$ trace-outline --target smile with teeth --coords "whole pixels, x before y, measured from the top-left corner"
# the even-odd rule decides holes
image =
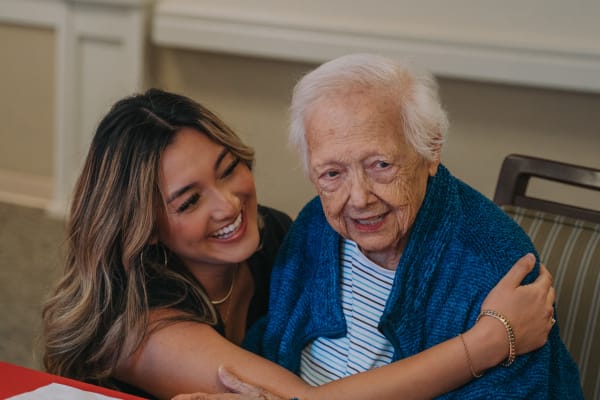
[[[385,213],[381,215],[369,218],[361,219],[353,219],[355,222],[361,225],[371,225],[379,223],[385,216]]]
[[[242,213],[240,213],[233,223],[222,228],[213,233],[211,236],[220,239],[225,239],[230,237],[234,235],[237,231],[241,225],[242,221]]]

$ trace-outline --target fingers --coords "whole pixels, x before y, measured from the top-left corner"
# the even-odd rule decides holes
[[[554,317],[554,308],[553,306],[555,301],[555,297],[556,295],[555,290],[553,286],[551,286],[548,292],[546,300],[546,305],[549,311],[550,318],[550,330],[556,322],[555,318]]]
[[[233,393],[204,393],[196,392],[198,393],[182,394],[177,395],[174,397],[170,400],[262,400],[264,399],[257,395],[248,395]]]
[[[509,284],[511,287],[515,287],[519,286],[527,274],[531,272],[535,265],[535,257],[532,253],[528,253],[520,258],[502,279],[501,282]]]
[[[554,321],[553,317],[554,313],[554,305],[556,297],[556,293],[555,289],[552,285],[552,276],[544,265],[540,265],[540,276],[535,281],[544,280],[540,284],[543,288],[547,290],[546,296],[546,300],[545,304],[547,308],[550,319]],[[553,321],[552,325],[555,323]]]
[[[550,288],[547,295],[546,303],[548,306],[552,306],[554,304],[555,300],[556,294],[555,290],[553,286],[550,286]]]
[[[540,264],[540,277],[541,277],[548,280],[550,285],[552,284],[553,279],[552,275],[549,270],[548,270],[544,264]]]
[[[540,264],[540,272],[538,276],[534,282],[530,285],[536,285],[544,290],[548,291],[552,286],[553,277],[552,276],[548,269],[542,264]]]
[[[237,376],[221,366],[218,370],[218,376],[222,384],[233,393],[218,393],[214,394],[202,393],[181,394],[174,397],[170,400],[254,400],[269,399],[262,389],[242,381]]]
[[[222,384],[230,390],[235,393],[235,399],[240,400],[286,400],[276,395],[261,387],[244,382],[238,377],[221,365],[218,370],[218,375]],[[212,397],[206,400],[218,400]],[[229,395],[233,395],[233,393]]]
[[[254,394],[260,394],[260,389],[254,386],[244,382],[239,379],[238,377],[222,366],[220,366],[218,370],[218,375],[220,380],[222,384],[230,390],[235,393]]]

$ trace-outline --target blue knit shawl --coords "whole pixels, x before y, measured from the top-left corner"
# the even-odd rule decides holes
[[[454,177],[441,164],[436,175],[429,179],[426,195],[411,231],[408,242],[398,265],[394,283],[381,320],[379,328],[395,347],[394,360],[410,356],[467,330],[474,324],[485,296],[520,257],[528,252],[536,253],[530,240],[518,225],[484,196]],[[319,198],[314,198],[300,213],[282,246],[274,267],[268,316],[254,326],[247,336],[246,344],[248,348],[297,373],[299,368],[301,351],[308,342],[319,336],[338,337],[345,333],[346,326],[340,302],[339,267],[340,236],[327,224]],[[556,324],[545,347],[517,359],[509,368],[499,366],[486,372],[484,376],[440,398],[471,399],[582,399],[577,368],[560,338]],[[540,271],[537,266],[524,282],[531,282]],[[466,368],[466,360],[456,360],[456,368]]]

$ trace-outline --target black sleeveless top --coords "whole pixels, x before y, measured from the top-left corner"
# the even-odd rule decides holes
[[[248,260],[248,265],[254,280],[255,292],[248,309],[246,325],[246,331],[259,319],[266,314],[268,309],[271,272],[277,252],[292,222],[291,218],[285,213],[259,204],[258,211],[263,220],[263,225],[260,231],[260,244],[258,249]],[[165,296],[169,296],[168,289],[158,281],[149,285],[149,304],[151,308],[161,303]],[[123,382],[112,380],[119,391],[149,399],[153,399],[151,395]],[[221,321],[215,328],[222,335],[224,331]],[[180,308],[184,310],[194,305],[185,302]],[[164,297],[159,299],[156,297]]]

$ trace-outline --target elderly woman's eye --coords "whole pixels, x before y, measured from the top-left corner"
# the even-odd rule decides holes
[[[328,170],[330,171],[326,171],[323,175],[322,173],[322,178],[329,179],[331,179],[337,177],[339,174],[339,172],[334,170]]]
[[[391,164],[387,162],[383,161],[379,161],[376,163],[376,167],[381,169],[388,168]]]
[[[339,188],[342,181],[342,172],[338,170],[328,170],[321,173],[318,177],[318,186],[320,191],[325,192],[333,192]]]

